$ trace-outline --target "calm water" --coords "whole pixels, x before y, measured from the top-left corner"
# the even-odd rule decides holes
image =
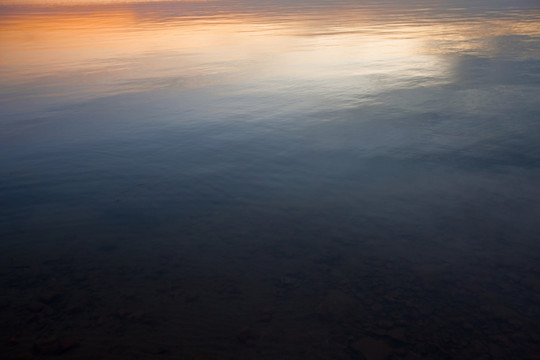
[[[188,2],[1,0],[0,9],[0,358],[37,359],[54,354],[66,359],[345,359],[355,360],[436,359],[540,359],[540,4],[536,1],[295,1],[235,0]]]

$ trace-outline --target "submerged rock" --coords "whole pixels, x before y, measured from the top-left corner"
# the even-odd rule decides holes
[[[63,353],[69,350],[79,346],[78,342],[66,340],[59,340],[56,336],[52,336],[47,338],[42,339],[35,342],[33,348],[36,353],[43,355],[58,355]]]
[[[20,353],[15,356],[15,360],[30,360],[34,359],[34,356],[30,353]]]
[[[352,348],[360,354],[367,360],[385,360],[389,358],[392,353],[391,348],[384,342],[374,338],[368,337],[360,339],[352,344]]]
[[[21,335],[20,333],[16,333],[9,337],[8,342],[9,345],[17,345],[21,340]]]
[[[60,293],[59,293],[52,291],[46,291],[38,296],[38,299],[42,302],[46,304],[51,304],[58,301],[61,297]]]
[[[321,320],[326,320],[343,321],[361,317],[365,315],[365,311],[361,306],[361,304],[352,297],[345,293],[340,291],[333,291],[328,294],[318,306],[317,310],[317,314]]]
[[[41,303],[36,302],[32,302],[27,305],[27,310],[33,313],[37,313],[41,312],[44,308],[44,305]]]
[[[389,330],[387,333],[387,335],[393,339],[403,343],[407,341],[407,339],[406,332],[404,328],[396,328]]]
[[[246,343],[259,339],[260,336],[254,331],[250,328],[248,327],[244,327],[240,332],[237,337],[237,340],[242,343]]]

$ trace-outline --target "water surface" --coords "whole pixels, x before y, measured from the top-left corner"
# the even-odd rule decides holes
[[[0,288],[1,345],[11,358],[60,354],[65,358],[298,359],[533,359],[540,350],[537,320],[540,315],[540,186],[540,8],[535,1],[221,1],[12,1],[0,3]]]

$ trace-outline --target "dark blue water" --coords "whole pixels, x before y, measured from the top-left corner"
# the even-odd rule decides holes
[[[0,5],[0,294],[0,350],[7,358],[36,359],[53,355],[68,359],[438,359],[536,359],[540,350],[540,101],[540,8],[536,2],[317,2],[286,4],[263,2],[98,2],[75,4],[30,1]]]

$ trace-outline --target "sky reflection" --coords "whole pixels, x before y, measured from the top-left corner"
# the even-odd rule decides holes
[[[65,6],[63,1],[52,6],[34,5],[4,6],[0,20],[2,51],[1,59],[2,97],[4,101],[40,99],[47,98],[51,101],[81,101],[119,93],[145,91],[162,88],[172,91],[220,85],[232,86],[237,91],[302,94],[308,97],[332,99],[346,106],[374,100],[373,96],[392,89],[433,86],[455,82],[457,77],[464,76],[455,70],[465,54],[484,60],[499,56],[538,60],[534,46],[527,52],[528,43],[537,41],[540,25],[538,11],[507,13],[486,11],[480,16],[470,9],[455,7],[424,7],[422,3],[405,11],[392,2],[362,5],[347,3],[335,4],[313,3],[309,6],[260,3],[241,4],[226,2],[186,2],[126,3],[108,1],[76,6]],[[513,46],[520,46],[520,51],[510,51]]]

